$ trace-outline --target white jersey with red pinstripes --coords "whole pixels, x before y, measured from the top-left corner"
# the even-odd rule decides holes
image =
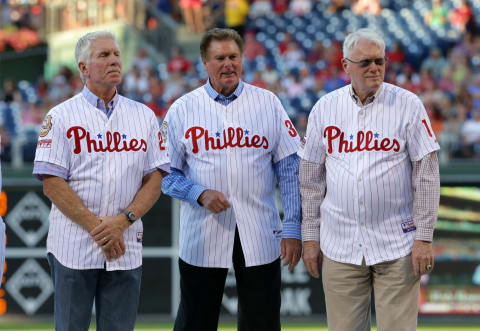
[[[37,147],[35,161],[48,162],[68,169],[69,173],[68,183],[89,210],[98,217],[117,215],[130,204],[141,187],[143,175],[152,169],[163,167],[168,163],[168,158],[161,144],[158,121],[150,108],[121,96],[110,118],[102,111],[91,105],[81,93],[49,110],[43,125]],[[52,253],[62,265],[74,269],[91,269],[104,268],[105,262],[107,270],[127,270],[139,267],[142,263],[142,244],[143,226],[140,219],[133,223],[125,232],[123,236],[127,252],[121,257],[110,262],[107,261],[101,249],[85,229],[65,216],[53,203],[49,219],[50,224],[47,240],[47,251]]]
[[[413,222],[412,161],[417,161],[439,148],[424,107],[419,98],[411,92],[387,83],[383,83],[372,102],[360,107],[352,98],[350,85],[330,93],[320,99],[313,108],[309,118],[305,144],[299,153],[300,157],[310,162],[325,163],[327,190],[325,198],[321,206],[320,241],[322,251],[328,258],[340,262],[360,265],[364,257],[367,266],[409,255],[415,236],[415,226]]]
[[[164,122],[164,126],[168,126],[168,150],[172,167],[182,170],[187,178],[207,188],[222,192],[231,204],[231,208],[216,215],[201,206],[182,201],[180,223],[180,257],[186,262],[194,266],[228,268],[232,266],[232,256],[236,224],[237,224],[247,267],[270,263],[280,256],[281,224],[274,197],[276,182],[272,164],[298,151],[299,145],[299,138],[291,122],[277,97],[269,91],[245,84],[242,92],[239,97],[226,106],[214,101],[206,92],[203,86],[177,100],[171,107]]]

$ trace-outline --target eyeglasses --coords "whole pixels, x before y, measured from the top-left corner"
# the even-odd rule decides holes
[[[360,61],[354,61],[348,58],[344,58],[347,60],[353,63],[358,65],[363,68],[365,68],[371,65],[372,61],[373,62],[378,66],[382,66],[387,62],[387,58],[385,57],[381,58],[369,59],[365,59]]]

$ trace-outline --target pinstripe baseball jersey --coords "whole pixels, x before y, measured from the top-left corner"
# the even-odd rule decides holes
[[[81,93],[53,108],[47,115],[42,125],[34,163],[52,164],[68,170],[67,182],[89,210],[98,217],[117,215],[132,202],[141,185],[144,175],[155,168],[167,168],[168,158],[162,143],[158,122],[153,112],[146,106],[121,96],[110,117],[87,101],[85,95]],[[105,262],[107,270],[127,270],[139,267],[142,262],[142,246],[143,226],[140,219],[127,228],[123,235],[127,251],[122,257],[108,262],[99,246],[85,229],[68,218],[52,203],[49,219],[50,223],[47,241],[47,251],[52,253],[62,265],[74,269],[89,269],[104,268]]]
[[[185,95],[174,103],[167,114],[163,126],[168,132],[167,144],[172,168],[181,169],[187,178],[204,187],[222,192],[231,204],[231,208],[218,214],[213,214],[201,205],[181,201],[180,232],[180,257],[186,262],[194,266],[228,268],[232,266],[232,255],[236,225],[238,229],[247,267],[269,263],[280,257],[281,223],[275,204],[275,179],[273,163],[295,153],[299,147],[299,137],[277,97],[272,93],[245,83],[241,94],[233,101],[225,105],[215,101],[210,97],[203,86]]]
[[[324,201],[321,206],[320,242],[322,251],[328,258],[340,262],[361,265],[363,257],[368,265],[396,259],[407,255],[411,252],[416,230],[413,218],[412,161],[419,161],[426,155],[439,148],[424,107],[419,98],[411,92],[384,82],[370,103],[362,106],[354,101],[351,84],[328,94],[320,99],[313,108],[309,118],[305,145],[299,152],[300,157],[310,162],[325,163],[327,190]]]

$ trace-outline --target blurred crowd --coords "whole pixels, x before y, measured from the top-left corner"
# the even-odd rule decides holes
[[[301,135],[305,134],[309,111],[318,98],[350,82],[341,67],[342,50],[340,41],[316,41],[308,51],[290,33],[283,33],[283,39],[274,49],[268,48],[258,39],[260,32],[250,26],[250,22],[264,15],[283,14],[306,15],[315,1],[307,0],[269,0],[245,1],[239,0],[213,1],[177,1],[159,0],[156,6],[167,13],[175,15],[175,6],[180,4],[182,12],[187,7],[192,10],[192,17],[185,20],[193,31],[200,32],[212,26],[204,19],[200,25],[195,17],[195,12],[199,7],[204,18],[207,5],[210,13],[220,9],[224,11],[218,19],[244,34],[245,43],[244,64],[244,81],[272,91],[279,97]],[[385,81],[410,90],[421,98],[427,110],[442,148],[442,161],[454,158],[480,158],[480,36],[477,32],[471,9],[467,1],[458,1],[457,12],[447,12],[443,17],[462,31],[462,38],[449,48],[432,48],[422,61],[412,61],[399,43],[393,43],[386,49],[387,63]],[[24,157],[27,161],[32,159],[38,130],[44,116],[51,107],[81,91],[83,84],[76,71],[64,67],[48,82],[40,78],[36,83],[4,81],[0,94],[0,110],[3,120],[0,126],[2,157],[8,160],[10,143],[14,137],[21,137],[27,142]],[[140,49],[130,68],[124,74],[123,82],[119,92],[128,97],[144,103],[154,111],[159,121],[163,119],[170,105],[179,97],[205,83],[207,76],[200,59],[191,61],[178,48],[166,63],[153,63],[144,50]],[[228,6],[241,6],[240,2],[245,4],[246,11],[244,26],[239,29],[227,15]],[[364,2],[360,0],[353,4],[343,0],[334,0],[329,3],[328,11],[350,10]],[[358,15],[373,15],[382,10],[379,4],[373,9],[369,7],[362,11],[355,9]],[[423,24],[432,24],[431,12],[426,12]],[[275,55],[276,62],[269,61],[272,51]],[[431,7],[433,12],[438,1],[434,0]],[[469,9],[459,9],[466,5]]]

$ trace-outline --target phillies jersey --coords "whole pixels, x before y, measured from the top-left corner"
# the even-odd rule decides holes
[[[167,145],[172,168],[181,169],[187,178],[204,187],[222,192],[231,205],[226,211],[216,214],[199,205],[181,201],[180,232],[180,257],[187,263],[195,266],[228,268],[232,266],[232,256],[235,231],[237,225],[247,267],[270,263],[279,257],[282,228],[275,202],[275,188],[276,184],[273,164],[286,157],[297,152],[299,145],[299,137],[277,97],[272,93],[245,83],[243,90],[237,99],[227,105],[223,105],[213,100],[208,94],[203,86],[178,99],[171,107],[162,126],[168,133]]]
[[[85,206],[97,217],[117,215],[131,203],[142,185],[144,175],[157,168],[168,169],[168,158],[161,143],[158,122],[153,112],[146,106],[121,96],[110,118],[106,114],[89,103],[83,94],[78,94],[50,110],[42,125],[36,151],[35,162],[47,162],[67,169],[69,174],[67,182],[80,198]],[[139,267],[142,262],[142,246],[143,226],[140,219],[128,227],[123,236],[126,247],[126,253],[118,259],[107,261],[103,252],[88,231],[64,215],[53,203],[49,218],[50,223],[47,241],[47,251],[52,253],[61,264],[71,269],[103,269],[106,262],[106,270],[127,270]]]
[[[300,157],[308,161],[325,165],[327,192],[321,207],[320,243],[322,252],[330,259],[340,262],[360,265],[364,257],[367,265],[371,265],[405,256],[411,252],[416,230],[413,215],[412,163],[420,160],[426,155],[439,149],[438,145],[423,104],[417,96],[408,91],[387,83],[383,83],[371,103],[360,106],[353,100],[353,88],[349,85],[328,94],[320,99],[313,108],[309,118],[305,145],[299,152]]]

